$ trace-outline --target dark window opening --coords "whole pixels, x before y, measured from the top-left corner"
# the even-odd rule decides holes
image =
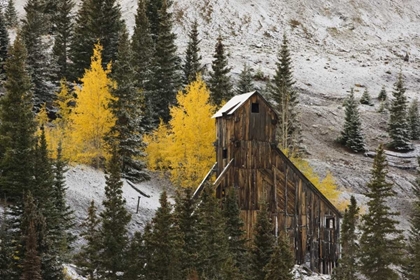
[[[227,151],[227,150],[228,149],[224,148],[222,153],[222,157],[223,159],[227,159],[227,153],[228,155]]]
[[[335,227],[335,219],[332,217],[328,218],[326,218],[326,228],[330,229],[334,229]]]
[[[259,103],[252,103],[251,108],[251,112],[254,113],[259,113]]]

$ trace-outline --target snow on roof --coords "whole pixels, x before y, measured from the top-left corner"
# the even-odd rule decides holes
[[[238,108],[252,96],[256,91],[253,91],[248,93],[237,95],[232,98],[220,109],[211,117],[214,118],[222,117],[223,114],[232,115],[235,111]]]

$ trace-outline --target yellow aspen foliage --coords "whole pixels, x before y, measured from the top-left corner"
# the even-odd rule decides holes
[[[330,171],[327,171],[325,178],[321,181],[319,186],[318,189],[331,201],[337,201],[338,198],[340,193],[337,189],[337,185],[336,184],[335,179]]]
[[[305,176],[338,210],[343,211],[347,207],[348,201],[340,199],[340,192],[333,176],[331,172],[327,171],[326,177],[321,181],[319,177],[315,172],[308,162],[301,158],[293,158],[292,156],[291,160],[294,164]]]
[[[56,124],[62,129],[63,129],[68,126],[67,125],[71,113],[73,108],[70,104],[75,101],[75,100],[67,85],[66,79],[62,79],[60,82],[60,90],[57,94],[57,98],[55,102],[56,107],[59,109],[58,113],[59,117],[56,120]]]
[[[71,143],[70,139],[66,136],[69,129],[68,125],[69,121],[69,117],[72,109],[71,104],[74,100],[72,93],[70,92],[65,79],[60,81],[60,90],[57,94],[54,104],[58,110],[56,119],[52,121],[49,120],[45,104],[41,108],[37,116],[37,120],[39,127],[44,129],[46,139],[49,151],[51,156],[55,158],[58,146],[60,142],[63,150],[63,158],[68,159],[70,158],[70,153],[67,152],[67,148]],[[40,134],[40,129],[38,133]]]
[[[159,169],[168,168],[170,172],[172,182],[177,186],[188,187],[196,187],[214,163],[215,161],[215,153],[213,143],[215,140],[215,122],[211,117],[215,111],[215,106],[211,105],[209,101],[209,91],[205,83],[199,75],[196,80],[186,87],[186,93],[179,91],[177,95],[177,105],[170,108],[171,119],[167,127],[162,122],[157,130],[145,138],[147,145],[146,152],[148,155],[148,164],[150,169]]]
[[[101,56],[102,48],[101,44],[96,44],[92,55],[90,68],[86,70],[84,75],[81,79],[82,87],[76,87],[75,91],[77,98],[73,112],[69,115],[69,119],[71,146],[67,147],[67,151],[71,156],[70,160],[74,162],[99,165],[100,160],[107,157],[108,153],[106,151],[104,137],[108,133],[115,122],[115,117],[109,108],[109,104],[112,99],[111,91],[116,85],[114,81],[108,77],[111,71],[111,64],[108,64],[106,69],[102,69],[102,60]]]
[[[147,163],[149,169],[163,171],[169,168],[171,164],[168,158],[171,151],[167,149],[162,149],[162,147],[167,147],[172,146],[172,141],[173,139],[171,130],[169,129],[169,125],[165,124],[161,118],[160,124],[156,130],[151,134],[144,136],[144,140],[147,146],[146,150],[147,156]]]

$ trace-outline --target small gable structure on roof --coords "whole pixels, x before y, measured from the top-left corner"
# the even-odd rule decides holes
[[[216,196],[222,198],[231,187],[237,189],[241,216],[244,221],[248,238],[252,237],[257,214],[261,201],[267,201],[274,226],[273,231],[278,232],[282,231],[287,233],[294,248],[295,259],[297,264],[307,264],[313,270],[322,273],[331,273],[337,262],[339,254],[339,223],[340,213],[331,203],[294,165],[278,148],[275,135],[278,116],[272,107],[263,96],[256,91],[234,96],[219,110],[213,116],[216,122],[217,137],[216,144],[216,156],[217,162],[213,168],[216,173],[216,181],[212,184],[216,191]],[[204,184],[200,184],[194,195],[198,196]]]

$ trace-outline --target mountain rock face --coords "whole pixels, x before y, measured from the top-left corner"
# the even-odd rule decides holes
[[[351,153],[335,143],[344,122],[344,108],[342,104],[352,86],[357,100],[367,87],[372,97],[373,106],[359,105],[363,128],[368,149],[374,151],[378,145],[389,141],[386,130],[389,114],[379,113],[380,103],[376,98],[384,85],[389,97],[399,72],[403,74],[408,97],[411,101],[419,90],[420,78],[420,6],[417,0],[206,0],[200,1],[174,0],[172,9],[179,54],[183,57],[188,39],[187,35],[192,23],[197,20],[201,41],[201,52],[206,69],[210,68],[217,36],[221,33],[229,55],[229,61],[235,80],[246,62],[259,75],[270,76],[274,74],[277,54],[284,32],[289,37],[296,85],[300,94],[300,115],[308,159],[317,172],[323,177],[329,169],[345,191],[343,196],[348,198],[350,193],[355,193],[359,204],[364,205],[366,184],[369,179],[373,158]],[[394,183],[398,198],[390,202],[395,210],[399,210],[403,215],[401,226],[407,228],[412,185],[415,180],[419,142],[415,142],[416,151],[402,155],[389,153],[388,159],[391,164],[388,179]],[[133,26],[137,3],[132,0],[120,0],[124,17],[130,30]],[[25,0],[15,0],[18,11],[22,16]]]

